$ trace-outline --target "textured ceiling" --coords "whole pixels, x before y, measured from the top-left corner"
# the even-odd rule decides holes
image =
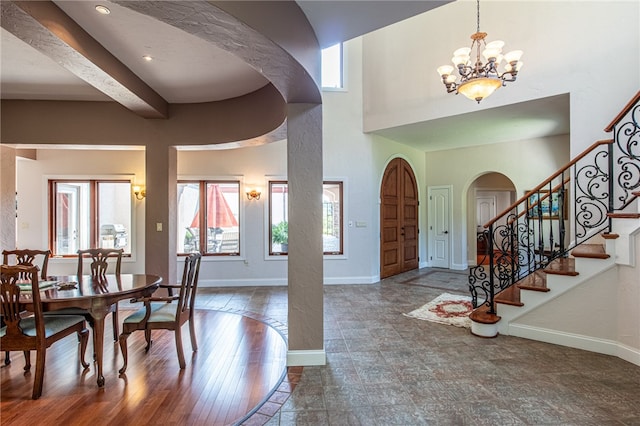
[[[168,103],[197,103],[231,98],[252,92],[267,84],[268,80],[261,73],[239,58],[194,35],[189,34],[129,8],[107,1],[65,1],[55,0],[55,4],[77,24],[153,91]],[[459,147],[569,133],[568,94],[515,105],[382,130],[376,133],[426,151]],[[109,101],[109,97],[62,66],[41,51],[35,49],[3,28],[0,32],[0,94],[3,99],[31,99]],[[322,47],[350,39],[444,4],[449,1],[303,1],[297,1],[310,22]],[[108,15],[100,15],[94,10],[97,4],[107,5],[112,12]],[[143,59],[144,54],[152,56],[153,60],[148,62]],[[491,130],[482,124],[492,121]],[[451,145],[451,140],[457,140],[456,145]]]

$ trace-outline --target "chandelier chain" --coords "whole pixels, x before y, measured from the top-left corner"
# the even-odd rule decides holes
[[[448,93],[462,93],[468,98],[479,102],[507,83],[515,81],[522,64],[520,58],[522,54],[522,50],[515,50],[502,55],[502,48],[505,43],[500,40],[495,40],[489,43],[485,40],[487,33],[480,31],[480,0],[476,0],[476,8],[477,28],[476,33],[471,35],[472,42],[470,47],[465,47],[455,50],[452,60],[454,66],[448,65],[439,66],[437,70]],[[457,76],[452,73],[457,70]]]

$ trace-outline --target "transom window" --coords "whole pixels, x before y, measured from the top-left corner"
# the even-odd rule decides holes
[[[342,43],[339,43],[321,50],[321,82],[322,88],[336,89],[340,89],[344,87],[343,80],[343,47]]]
[[[79,249],[98,248],[122,248],[127,255],[131,253],[132,194],[130,180],[49,180],[50,221],[49,232],[49,246],[54,256],[67,256],[76,255]]]
[[[177,198],[178,244],[177,251],[180,255],[197,251],[207,255],[240,255],[239,211],[240,201],[240,181],[179,181]]]
[[[323,251],[325,255],[340,255],[344,253],[343,246],[342,230],[343,216],[342,202],[343,194],[343,183],[338,181],[324,181],[323,186],[322,216],[323,220]],[[286,255],[288,251],[288,186],[286,181],[270,181],[269,186],[269,228],[269,255]]]

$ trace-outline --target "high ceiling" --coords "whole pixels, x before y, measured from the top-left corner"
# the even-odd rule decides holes
[[[150,17],[109,1],[68,1],[54,0],[55,4],[121,62],[170,103],[193,103],[231,98],[251,92],[267,84],[267,80],[256,70],[238,58],[199,38]],[[1,32],[1,46],[0,91],[3,99],[42,99],[106,101],[107,96],[54,61],[45,52],[35,49],[3,28]],[[299,5],[310,21],[322,47],[355,37],[440,5],[447,2],[335,1],[300,1]],[[106,5],[111,13],[105,16],[96,11],[96,5]],[[154,59],[148,63],[142,58],[147,54]]]
[[[257,70],[235,56],[197,37],[111,1],[55,1],[58,7],[121,63],[167,103],[197,103],[231,98],[255,91],[268,83],[267,79]],[[3,99],[110,101],[100,84],[85,78],[65,61],[74,62],[79,55],[64,51],[62,60],[59,52],[52,54],[48,51],[56,49],[49,41],[29,44],[6,29],[5,6],[11,2],[3,0],[3,27],[0,31],[0,94]],[[449,1],[303,1],[297,1],[314,29],[322,48],[366,33],[445,4]],[[550,131],[558,133],[568,132],[567,99],[548,99],[539,101],[504,111],[485,110],[476,114],[468,114],[465,121],[469,126],[476,127],[490,117],[495,117],[493,129],[500,125],[495,121],[506,112],[511,120],[506,125],[517,131],[520,137],[542,132],[539,124],[544,122]],[[451,131],[461,131],[460,126],[451,126],[450,118],[385,130],[377,133],[425,150],[442,148],[427,145],[424,141],[447,140]],[[111,13],[107,15],[97,14],[95,6],[99,4],[107,6]],[[516,127],[512,117],[526,115],[537,120],[521,120]],[[498,142],[495,135],[477,139]],[[152,56],[152,61],[143,60],[144,55]],[[503,131],[496,134],[507,136],[509,132]],[[553,117],[555,124],[548,123]]]

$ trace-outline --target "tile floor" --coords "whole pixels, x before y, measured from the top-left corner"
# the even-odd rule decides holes
[[[408,318],[403,315],[445,292],[466,294],[466,272],[426,269],[389,278],[372,285],[338,285],[325,287],[325,347],[328,361],[326,366],[304,368],[290,397],[264,420],[267,425],[606,425],[640,425],[640,367],[614,357],[508,336],[486,339],[471,336],[469,330]],[[286,287],[226,289],[202,289],[201,307],[245,310],[257,313],[286,324],[287,308]]]

